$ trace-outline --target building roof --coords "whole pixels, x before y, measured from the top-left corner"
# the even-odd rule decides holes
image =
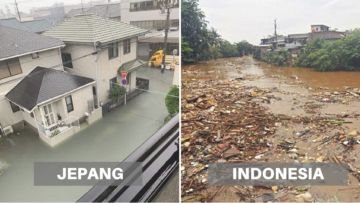
[[[86,14],[94,14],[103,17],[112,18],[116,18],[120,17],[120,3],[116,3],[112,4],[108,4],[96,5],[92,7],[88,8],[80,9],[82,8],[74,9],[70,10],[66,15],[68,17],[73,17],[77,15]]]
[[[65,42],[90,43],[100,42],[101,43],[106,43],[118,40],[120,40],[136,36],[144,35],[148,31],[143,29],[118,21],[113,20],[95,15],[91,14],[87,15],[83,15],[75,16],[71,18],[67,19],[63,22],[52,28],[48,31],[44,33],[44,35],[51,36],[60,39]]]
[[[19,106],[26,109],[26,110],[31,111],[38,105],[49,100],[50,100],[79,88],[95,82],[94,80],[89,78],[73,75],[69,73],[62,71],[56,70],[49,68],[37,67],[31,72],[23,79],[12,89],[5,95],[7,99]]]
[[[139,68],[145,65],[147,63],[144,61],[139,59],[135,59],[133,60],[125,63],[121,66],[121,70],[125,70],[129,72],[131,72],[138,69]]]
[[[329,26],[322,24],[315,24],[311,25],[311,27],[314,26],[321,26],[329,28]]]
[[[36,52],[44,50],[56,48],[61,47],[66,45],[63,42],[57,39],[41,35],[34,33],[7,27],[3,26],[0,26],[0,60],[4,60],[8,58],[11,58]]]
[[[288,38],[298,39],[296,38],[308,38],[309,37],[309,33],[300,33],[298,34],[290,34],[289,33]]]
[[[325,31],[321,32],[314,32],[309,35],[310,40],[320,39],[325,40],[334,40],[343,38],[345,35],[345,33],[344,32],[332,31]]]
[[[0,25],[8,27],[31,32],[36,33],[40,33],[50,29],[53,25],[52,23],[44,19],[33,20],[29,21],[25,21],[21,22],[19,21],[15,18],[9,18],[7,19],[0,19]]]

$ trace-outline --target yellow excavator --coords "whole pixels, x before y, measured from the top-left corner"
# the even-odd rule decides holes
[[[164,53],[162,49],[161,49],[157,51],[150,57],[149,64],[150,67],[160,67],[162,63],[162,58],[163,60]],[[173,68],[177,63],[178,65],[178,56],[166,55],[165,60],[165,64],[170,64],[170,67]]]

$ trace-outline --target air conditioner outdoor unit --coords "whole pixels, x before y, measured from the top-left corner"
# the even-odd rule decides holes
[[[2,130],[5,136],[6,136],[13,133],[14,132],[12,126],[6,126],[8,127],[4,127]]]

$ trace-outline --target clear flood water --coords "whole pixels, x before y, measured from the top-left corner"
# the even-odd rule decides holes
[[[99,121],[81,131],[68,140],[64,143],[55,148],[51,148],[41,141],[35,132],[29,129],[23,132],[19,135],[12,135],[6,138],[0,140],[0,160],[10,164],[4,173],[0,175],[0,201],[31,201],[38,202],[61,201],[75,201],[91,188],[91,186],[33,186],[33,162],[40,161],[120,161],[124,159],[163,125],[167,112],[164,99],[166,94],[172,85],[173,72],[168,71],[163,74],[157,69],[140,69],[137,73],[138,77],[150,78],[150,89],[153,93],[148,92],[144,93],[130,101],[125,105],[108,114]]]

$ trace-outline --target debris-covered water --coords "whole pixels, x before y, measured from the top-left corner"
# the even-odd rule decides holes
[[[182,192],[183,200],[188,201],[311,201],[360,201],[359,171],[360,167],[359,151],[360,129],[360,72],[352,72],[323,73],[301,68],[286,68],[274,67],[256,61],[249,57],[222,59],[183,68],[182,77],[182,120]],[[217,162],[238,162],[241,161],[260,161],[311,162],[334,162],[342,165],[349,170],[349,185],[326,187],[322,186],[292,187],[275,186],[271,187],[207,187],[207,164]]]

